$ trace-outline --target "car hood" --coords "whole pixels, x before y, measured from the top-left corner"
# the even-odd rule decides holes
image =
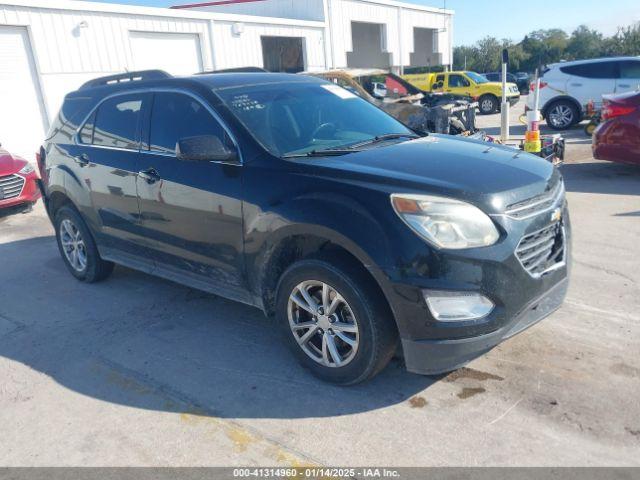
[[[432,134],[424,138],[376,148],[342,156],[297,160],[301,163],[311,163],[319,168],[313,175],[324,175],[344,182],[369,183],[376,188],[385,190],[391,193],[414,193],[437,194],[467,201],[483,206],[486,211],[498,213],[507,205],[529,198],[544,192],[554,176],[559,174],[552,164],[538,157],[512,148],[475,140],[461,139],[449,136]]]
[[[19,157],[11,155],[10,153],[5,150],[0,149],[0,176],[10,175],[11,174],[16,173],[24,167],[28,163]]]

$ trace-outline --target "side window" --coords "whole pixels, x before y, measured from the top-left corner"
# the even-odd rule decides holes
[[[613,61],[609,61],[607,62],[598,62],[562,67],[559,69],[564,73],[580,77],[594,79],[614,79],[618,77],[618,63]]]
[[[94,125],[95,121],[96,113],[95,111],[89,118],[84,125],[80,131],[80,139],[81,143],[85,144],[89,144],[89,145],[93,143]]]
[[[150,150],[155,152],[175,154],[176,146],[178,139],[204,135],[216,135],[225,143],[225,131],[219,123],[200,102],[185,94],[171,92],[155,93],[154,103],[151,116],[150,135]]]
[[[458,74],[450,74],[449,77],[449,87],[455,88],[458,87],[466,87],[470,86],[470,82],[463,76]]]
[[[640,61],[634,61],[628,60],[630,61],[625,61],[621,62],[620,67],[620,78],[627,79],[640,79]]]
[[[138,127],[143,100],[139,96],[129,95],[124,95],[109,99],[102,103],[98,109],[95,116],[95,125],[92,144],[97,146],[112,147],[136,150],[138,147],[137,135]]]

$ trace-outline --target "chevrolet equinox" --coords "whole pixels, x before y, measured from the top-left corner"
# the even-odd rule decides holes
[[[454,370],[544,318],[560,306],[566,294],[570,262],[570,226],[563,181],[557,168],[540,158],[498,145],[438,135],[417,134],[373,105],[337,85],[309,76],[263,73],[222,73],[176,78],[160,71],[146,71],[97,79],[68,94],[39,154],[41,185],[61,255],[70,273],[82,282],[105,280],[116,263],[253,306],[276,318],[293,353],[315,376],[339,384],[353,384],[374,377],[398,350],[410,372],[436,374]]]

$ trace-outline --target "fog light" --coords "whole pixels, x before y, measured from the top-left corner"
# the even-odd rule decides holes
[[[439,321],[448,322],[475,320],[485,317],[493,310],[494,306],[493,302],[481,294],[472,292],[463,292],[443,291],[425,290],[423,292],[425,300],[434,318]]]

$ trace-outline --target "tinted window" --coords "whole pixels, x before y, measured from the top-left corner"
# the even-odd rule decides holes
[[[95,126],[92,144],[101,146],[122,148],[134,150],[138,148],[137,135],[138,126],[143,100],[138,96],[129,95],[125,96],[120,96],[107,100],[101,104],[97,111],[95,118]]]
[[[496,73],[489,73],[484,75],[487,79],[493,82],[498,81],[499,81],[500,77],[501,76]]]
[[[624,79],[640,79],[640,61],[623,61],[620,66],[620,77]]]
[[[560,70],[564,73],[575,76],[594,79],[615,79],[618,75],[618,62],[595,62],[593,63],[561,67]]]
[[[200,102],[185,94],[165,92],[156,94],[152,111],[150,133],[150,150],[158,152],[175,154],[177,141],[183,138],[206,135],[215,135],[224,141],[225,137],[223,128],[218,122]]]
[[[467,87],[471,84],[470,83],[464,76],[457,74],[452,74],[450,75],[449,76],[449,87]]]

